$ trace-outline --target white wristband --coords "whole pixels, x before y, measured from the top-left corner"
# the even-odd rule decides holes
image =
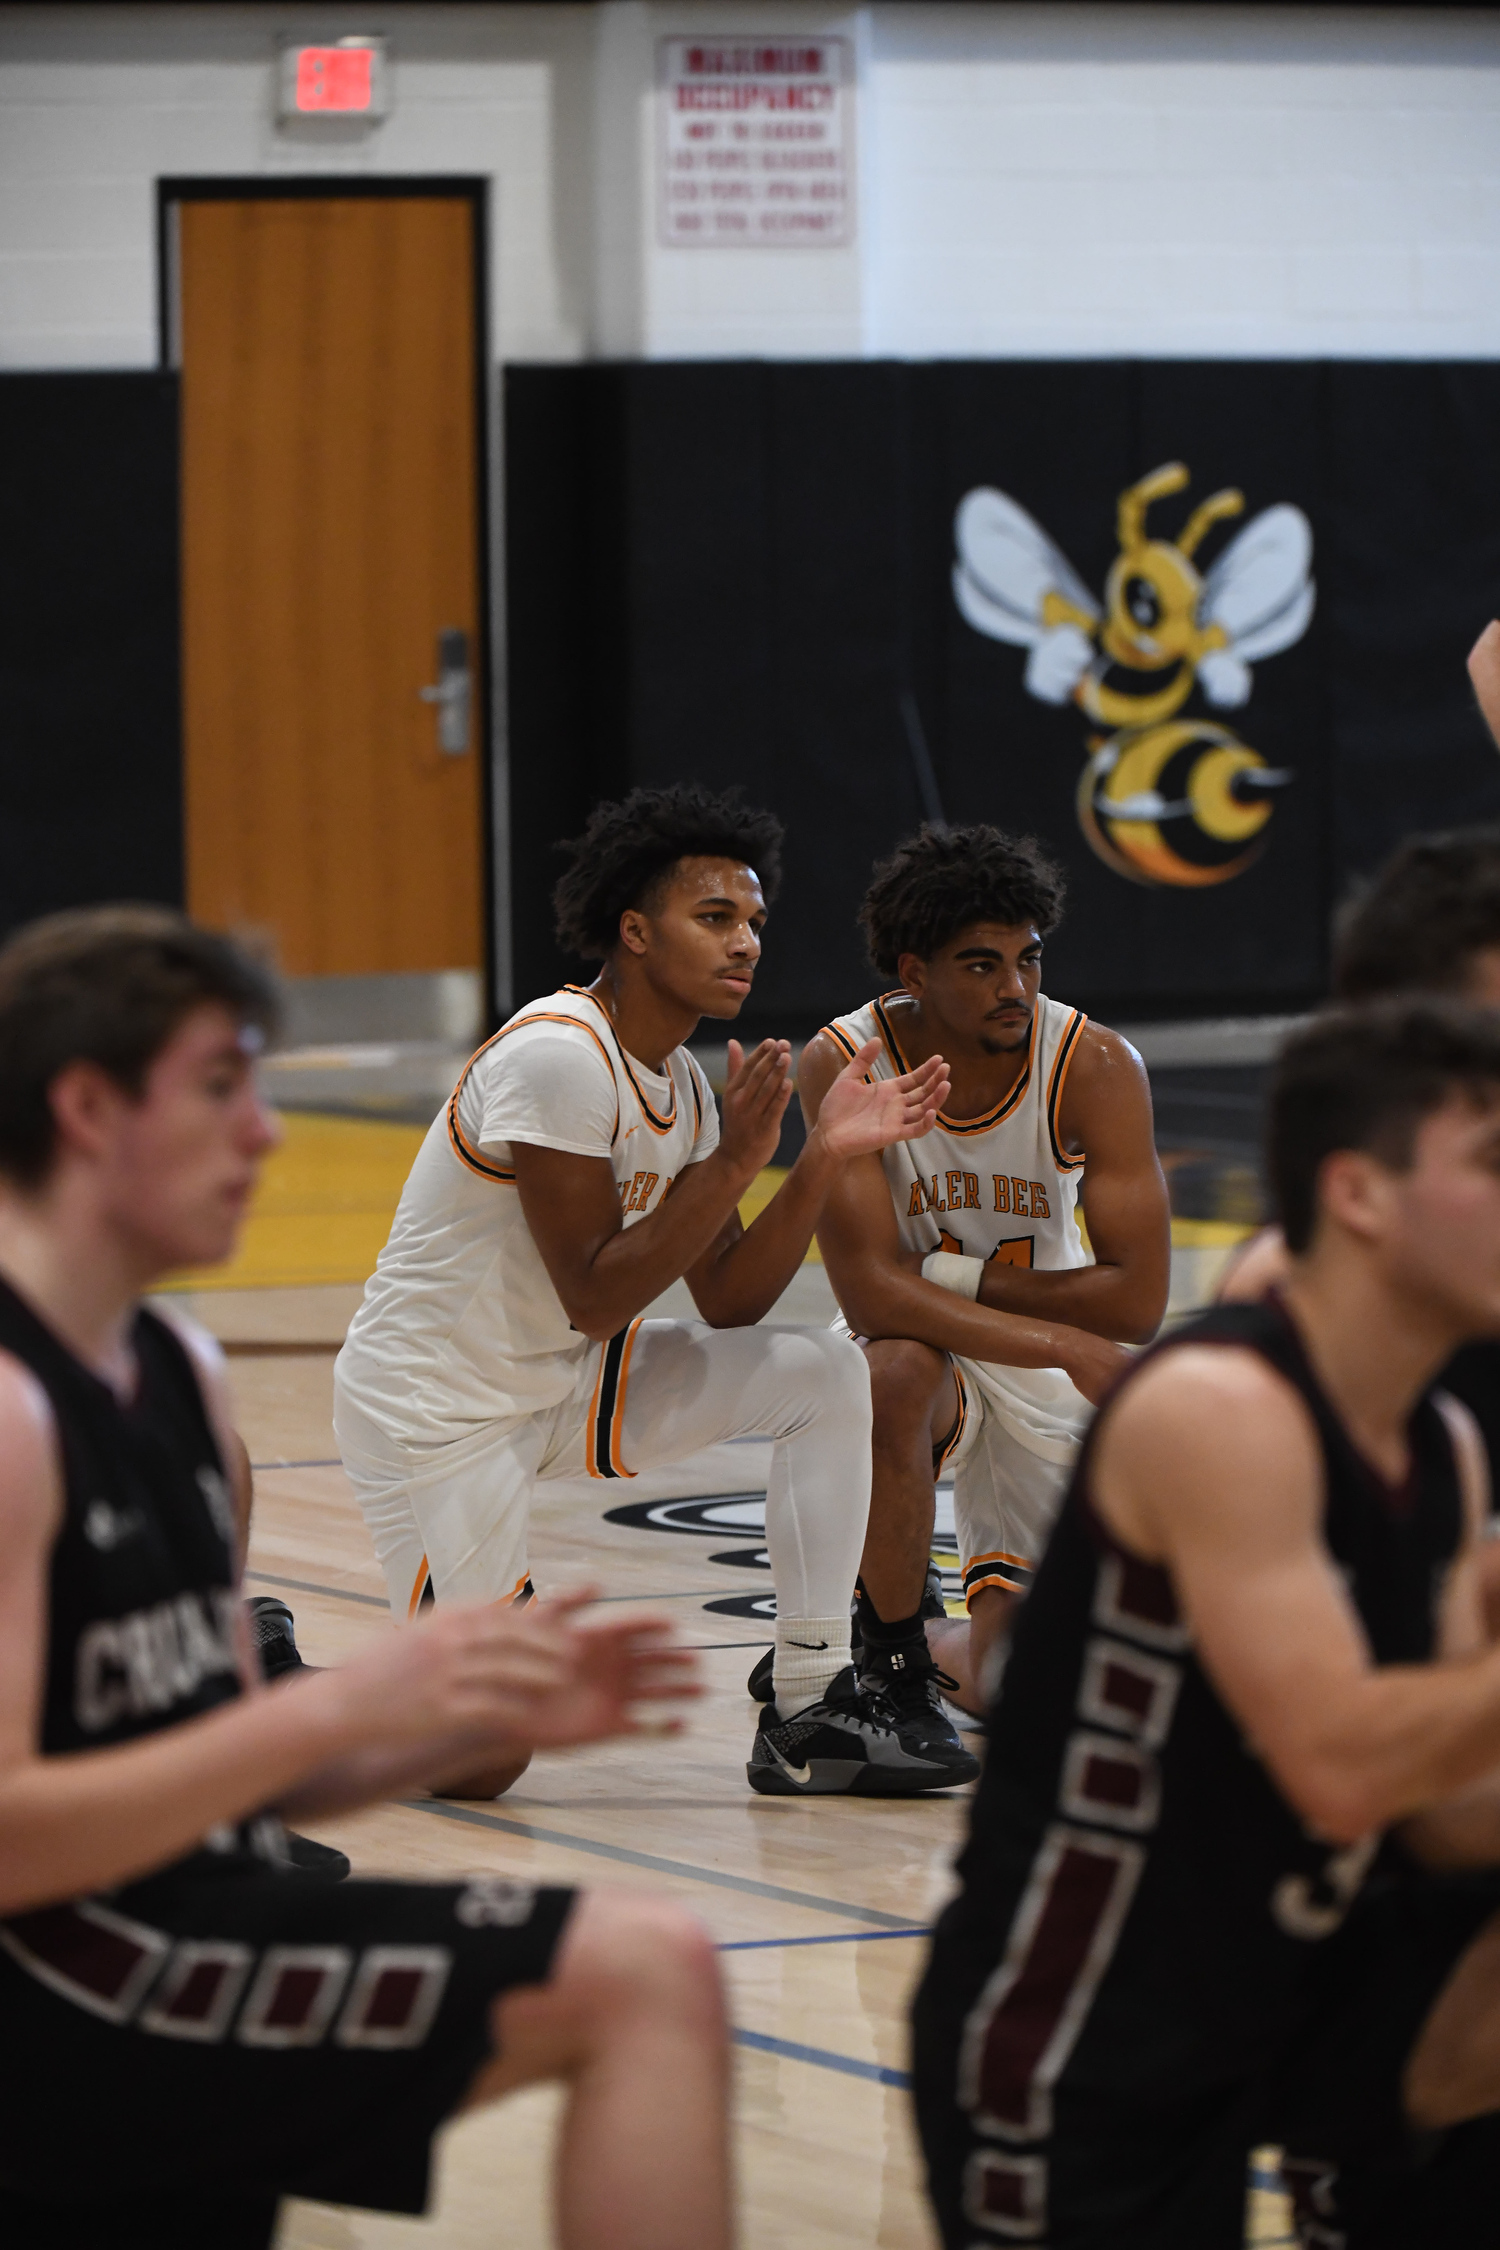
[[[921,1268],[923,1278],[943,1288],[972,1300],[977,1300],[985,1263],[977,1257],[938,1250],[927,1254]]]

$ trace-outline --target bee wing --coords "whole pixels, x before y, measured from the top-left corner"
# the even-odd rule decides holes
[[[1199,603],[1199,624],[1217,623],[1223,628],[1233,655],[1249,663],[1285,649],[1302,636],[1314,612],[1315,588],[1310,576],[1313,533],[1306,517],[1297,507],[1284,503],[1263,511],[1244,528],[1207,573]]]
[[[958,558],[953,571],[954,596],[964,617],[978,632],[1019,646],[1035,646],[1045,631],[1041,613],[1046,593],[1057,591],[1091,618],[1098,618],[1099,606],[1064,555],[1014,499],[992,488],[976,488],[961,501],[954,522]]]

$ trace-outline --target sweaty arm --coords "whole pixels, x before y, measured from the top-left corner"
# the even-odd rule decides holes
[[[737,1205],[757,1175],[774,1158],[791,1089],[789,1047],[767,1040],[746,1059],[733,1040],[718,1145],[684,1167],[657,1210],[626,1228],[610,1163],[510,1138],[511,1155],[526,1221],[569,1318],[579,1331],[601,1341],[615,1334],[674,1281],[684,1276],[704,1321],[719,1328],[753,1324],[774,1306],[807,1253],[827,1196],[852,1152],[927,1130],[946,1089],[946,1074],[938,1062],[877,1086],[865,1085],[862,1063],[844,1068],[823,1129],[810,1134],[787,1178],[747,1230],[740,1221]]]
[[[1341,1575],[1321,1536],[1323,1457],[1303,1401],[1256,1355],[1232,1348],[1184,1345],[1143,1370],[1112,1407],[1095,1441],[1092,1496],[1107,1525],[1128,1549],[1168,1568],[1204,1669],[1290,1803],[1312,1830],[1341,1845],[1439,1806],[1485,1780],[1500,1761],[1500,1651],[1479,1644],[1472,1533],[1449,1575],[1439,1662],[1377,1667]]]
[[[1170,1274],[1170,1223],[1167,1190],[1156,1153],[1149,1086],[1141,1059],[1120,1035],[1090,1023],[1084,1030],[1066,1082],[1058,1116],[1061,1145],[1086,1159],[1082,1196],[1094,1264],[1065,1270],[1034,1270],[988,1262],[980,1284],[979,1301],[1000,1310],[1037,1315],[1070,1324],[1123,1343],[1143,1343],[1153,1336],[1166,1308]]]
[[[738,1203],[776,1147],[790,1088],[790,1055],[785,1043],[766,1041],[745,1061],[731,1041],[731,1072],[716,1146],[710,1130],[699,1135],[708,1152],[686,1163],[656,1210],[626,1227],[612,1165],[603,1151],[595,1155],[529,1141],[513,1130],[502,1134],[503,1111],[487,1140],[507,1138],[525,1220],[569,1319],[578,1331],[598,1341],[614,1336],[670,1285],[739,1239]],[[704,1123],[712,1127],[712,1104],[707,1105]]]
[[[1014,1312],[967,1300],[924,1278],[914,1260],[903,1251],[891,1195],[878,1152],[851,1157],[828,1193],[816,1234],[833,1289],[850,1327],[865,1338],[916,1340],[957,1355],[1020,1367],[1062,1367],[1085,1396],[1096,1402],[1127,1364],[1124,1353],[1091,1333],[1039,1312]],[[820,1033],[804,1053],[798,1085],[810,1126],[816,1126],[827,1091],[844,1066],[844,1056]]]

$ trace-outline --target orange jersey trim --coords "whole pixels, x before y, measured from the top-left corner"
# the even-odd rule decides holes
[[[614,1077],[609,1055],[593,1027],[575,1017],[552,1011],[539,1011],[513,1020],[481,1045],[470,1058],[459,1078],[447,1107],[447,1119],[450,1142],[455,1153],[466,1166],[480,1175],[500,1184],[515,1185],[515,1171],[499,1165],[484,1156],[463,1131],[458,1119],[458,1105],[469,1076],[483,1055],[509,1033],[536,1022],[554,1022],[577,1029],[593,1040]],[[612,1141],[619,1136],[619,1096]]]
[[[677,1091],[675,1079],[668,1073],[672,1088],[672,1105],[664,1118],[655,1112],[648,1101],[632,1066],[631,1059],[623,1048],[606,1011],[594,995],[585,988],[568,985],[562,989],[591,1002],[603,1016],[621,1065],[635,1095],[644,1120],[651,1129],[660,1136],[669,1132],[675,1123],[677,1111]]]
[[[822,1027],[823,1034],[829,1036],[851,1061],[856,1060],[859,1049],[837,1025],[830,1023]],[[864,1083],[873,1083],[872,1073],[868,1071],[864,1074]]]
[[[967,1388],[961,1369],[953,1362],[953,1370],[958,1392],[958,1412],[955,1422],[934,1458],[934,1476],[938,1475],[957,1449],[966,1428],[968,1416],[968,1403]]]
[[[638,1317],[604,1344],[585,1426],[586,1469],[591,1478],[630,1478],[635,1474],[624,1465],[621,1444],[622,1424],[632,1353],[643,1316]]]
[[[430,1570],[427,1556],[423,1553],[413,1586],[408,1608],[408,1620],[414,1619],[430,1580]]]
[[[1037,1012],[1034,1008],[1031,1019],[1025,1065],[1015,1085],[992,1111],[976,1119],[955,1119],[940,1111],[934,1123],[945,1132],[960,1137],[988,1132],[1010,1115],[1020,1103],[1030,1084],[1036,1045]],[[900,1074],[906,1074],[912,1067],[904,1057],[886,1008],[886,1002],[905,995],[898,991],[892,991],[875,1000],[872,1005],[889,1053]]]
[[[1082,1012],[1075,1010],[1071,1022],[1064,1034],[1054,1061],[1047,1090],[1046,1109],[1049,1137],[1054,1158],[1060,1170],[1066,1172],[1084,1169],[1085,1156],[1072,1156],[1061,1148],[1058,1132],[1058,1119],[1068,1072],[1088,1018]]]

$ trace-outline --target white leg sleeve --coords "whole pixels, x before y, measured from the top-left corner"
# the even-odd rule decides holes
[[[837,1641],[809,1665],[793,1660],[798,1682],[790,1704],[811,1700],[849,1660],[847,1614],[865,1537],[871,1474],[870,1395],[867,1363],[858,1346],[828,1330],[757,1327],[717,1330],[698,1324],[646,1321],[636,1336],[621,1419],[622,1455],[628,1470],[663,1465],[725,1438],[759,1435],[773,1439],[765,1528],[781,1626],[818,1626],[797,1636],[802,1642],[830,1639],[829,1620],[836,1620]],[[781,1668],[778,1630],[778,1704]]]

